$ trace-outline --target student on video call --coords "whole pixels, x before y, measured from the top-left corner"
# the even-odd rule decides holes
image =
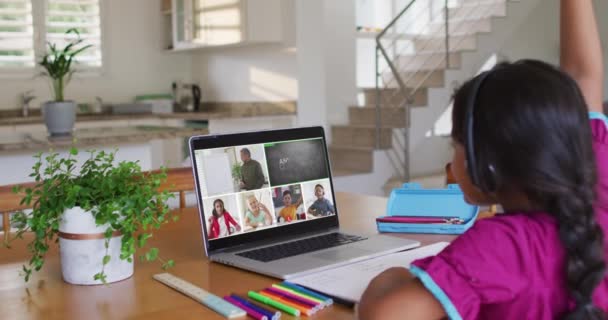
[[[247,204],[248,208],[246,211],[245,217],[246,225],[250,227],[254,228],[271,225],[272,223],[272,216],[270,212],[266,206],[257,200],[256,196],[251,194],[247,199]]]
[[[216,199],[213,203],[213,208],[212,215],[209,219],[209,238],[214,239],[224,237],[241,230],[240,226],[224,208],[224,202],[220,199]]]
[[[315,195],[318,199],[308,208],[308,213],[315,216],[326,216],[335,213],[334,207],[332,203],[324,197],[325,194],[323,185],[317,184],[315,187]]]
[[[302,196],[297,200],[295,204],[292,204],[292,195],[291,191],[287,190],[283,192],[283,203],[285,207],[279,212],[279,217],[283,219],[283,221],[288,222],[292,221],[297,220],[297,208],[302,204],[303,200]]]
[[[240,188],[243,190],[253,190],[261,188],[265,180],[261,166],[259,162],[255,160],[251,159],[251,153],[248,148],[244,148],[240,150],[240,156],[243,163],[241,171],[241,177]]]

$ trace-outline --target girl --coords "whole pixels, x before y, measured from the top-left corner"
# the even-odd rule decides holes
[[[233,233],[233,229],[235,229],[237,232],[241,230],[240,226],[224,208],[224,202],[220,199],[216,199],[213,203],[213,208],[212,215],[209,219],[209,238],[214,239],[227,236]],[[232,224],[235,228],[231,227]]]
[[[247,226],[254,228],[265,226],[272,224],[272,217],[269,210],[265,205],[258,201],[254,194],[247,197],[247,201],[248,209],[245,216]]]
[[[415,261],[409,271],[404,268],[389,269],[373,280],[362,297],[359,309],[361,319],[498,319],[605,319],[608,308],[608,280],[606,273],[608,218],[608,120],[601,112],[603,70],[600,45],[591,0],[562,0],[561,37],[562,71],[539,61],[525,61],[500,65],[464,84],[455,94],[452,137],[455,145],[453,172],[468,202],[480,204],[501,203],[507,214],[479,221],[437,256]],[[592,112],[591,121],[587,112],[587,104]]]

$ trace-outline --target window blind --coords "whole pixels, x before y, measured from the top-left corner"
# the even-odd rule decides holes
[[[76,57],[76,60],[80,66],[91,67],[101,67],[102,63],[102,46],[100,12],[100,0],[47,0],[46,23],[46,37],[48,42],[57,44],[60,48],[66,45],[68,41],[74,40],[79,36],[73,33],[65,34],[69,29],[75,28],[80,34],[80,38],[84,40],[80,47],[88,45],[92,46]]]
[[[35,63],[33,39],[34,33],[33,27],[32,8],[30,0],[0,0],[0,67],[33,67]]]

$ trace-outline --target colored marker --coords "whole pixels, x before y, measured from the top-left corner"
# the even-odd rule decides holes
[[[297,291],[291,288],[285,286],[281,284],[275,284],[271,287],[277,288],[283,290],[300,297],[305,298],[318,303],[324,306],[328,306],[325,301]]]
[[[287,292],[270,287],[272,288],[270,288],[265,289],[273,293],[291,301],[294,301],[307,306],[316,310],[322,309],[320,304],[315,302],[311,302],[310,300],[304,299],[301,298],[288,292]]]
[[[275,320],[279,318],[280,318],[281,314],[278,310],[276,312],[272,310],[266,309],[256,304],[249,301],[243,297],[239,296],[235,294],[232,294],[231,297],[236,300],[245,305],[265,315],[270,319]]]
[[[316,305],[317,306],[322,309],[326,306],[324,301],[302,294],[286,287],[280,286],[282,285],[273,284],[272,287],[274,289],[282,292],[287,294],[287,293],[297,297],[303,300]]]
[[[329,305],[333,304],[333,300],[330,298],[320,294],[307,289],[298,285],[285,281],[281,284],[283,284],[288,287],[292,288],[292,289],[322,300],[326,302]]]
[[[283,311],[291,315],[296,316],[300,316],[300,310],[291,307],[283,304],[272,299],[257,293],[253,291],[249,291],[247,296],[255,300]]]
[[[278,295],[276,295],[266,290],[263,290],[258,293],[278,302],[298,310],[303,314],[304,314],[309,316],[315,313],[317,311],[310,308],[307,306],[296,303],[297,302],[290,301]]]
[[[243,304],[229,296],[225,296],[224,299],[234,305],[246,311],[247,315],[257,320],[269,320],[267,316],[258,312],[252,308],[249,307]]]

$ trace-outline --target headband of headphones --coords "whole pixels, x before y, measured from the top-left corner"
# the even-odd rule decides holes
[[[474,113],[479,93],[480,87],[491,72],[492,71],[485,71],[472,80],[471,87],[466,103],[465,128],[465,145],[467,165],[467,169],[472,182],[472,183],[483,191],[489,192],[494,191],[495,186],[493,182],[484,181],[488,179],[482,179],[482,175],[476,159],[474,137]],[[487,168],[493,171],[493,166],[492,168]]]

